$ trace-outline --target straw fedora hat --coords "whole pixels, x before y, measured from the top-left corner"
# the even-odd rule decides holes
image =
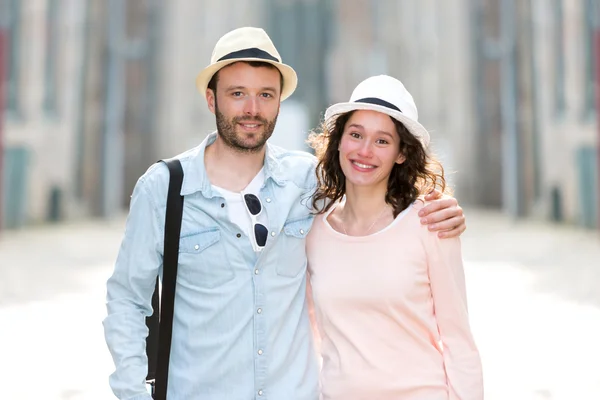
[[[325,113],[325,120],[327,124],[334,122],[337,116],[351,111],[360,110],[371,110],[380,112],[386,114],[400,122],[420,141],[426,150],[430,141],[430,136],[428,132],[418,121],[418,115],[417,108],[412,96],[405,87],[402,82],[392,77],[385,75],[379,75],[368,78],[357,85],[352,94],[349,102],[339,103],[333,105],[328,108]]]
[[[268,35],[263,29],[251,27],[242,27],[229,32],[220,38],[216,44],[212,54],[210,64],[203,70],[198,75],[196,79],[196,85],[200,93],[205,95],[208,84],[215,73],[222,68],[230,64],[241,61],[257,61],[269,63],[278,68],[282,75],[283,79],[283,86],[281,96],[281,102],[289,97],[294,91],[297,85],[297,75],[293,68],[287,65],[282,63],[281,57]]]

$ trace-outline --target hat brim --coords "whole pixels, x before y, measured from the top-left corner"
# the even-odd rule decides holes
[[[280,100],[282,101],[288,98],[295,90],[297,86],[297,75],[294,69],[285,64],[261,58],[237,58],[233,59],[222,60],[208,66],[197,75],[196,84],[198,91],[205,96],[208,84],[216,72],[228,65],[238,62],[262,62],[270,64],[276,67],[281,72],[283,79],[283,85]]]
[[[352,111],[361,110],[368,110],[380,112],[386,114],[400,122],[408,129],[410,133],[420,141],[425,149],[428,148],[430,141],[430,136],[427,130],[418,122],[408,117],[402,113],[384,106],[369,103],[353,102],[348,102],[346,103],[338,103],[331,106],[325,111],[325,122],[328,124],[341,115]]]

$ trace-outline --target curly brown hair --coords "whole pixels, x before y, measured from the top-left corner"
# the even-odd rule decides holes
[[[394,208],[394,218],[411,204],[421,195],[428,194],[433,188],[445,193],[451,192],[446,184],[443,167],[433,154],[428,154],[419,140],[400,122],[391,117],[400,138],[400,152],[407,159],[401,164],[395,164],[389,177],[385,201]],[[350,111],[322,123],[321,132],[314,132],[309,135],[308,143],[315,151],[318,161],[316,171],[318,186],[312,200],[313,208],[319,213],[326,213],[334,203],[342,198],[346,191],[346,179],[340,164],[338,150],[346,124],[355,111]]]

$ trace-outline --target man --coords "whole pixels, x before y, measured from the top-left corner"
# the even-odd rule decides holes
[[[236,400],[259,399],[282,400],[318,400],[318,370],[305,302],[305,239],[313,221],[309,198],[315,188],[315,157],[303,152],[289,152],[266,143],[274,129],[281,101],[293,94],[297,81],[295,70],[283,63],[271,40],[261,28],[240,28],[225,35],[217,43],[209,66],[198,75],[197,86],[206,97],[210,111],[216,115],[217,132],[210,135],[197,147],[178,156],[185,173],[181,194],[185,197],[181,235],[168,390],[170,400]],[[125,234],[113,274],[107,284],[107,317],[104,322],[106,340],[117,368],[109,379],[113,392],[122,400],[150,399],[144,384],[147,368],[145,349],[146,328],[143,318],[152,314],[151,299],[156,275],[161,273],[165,211],[169,176],[167,168],[160,163],[154,165],[139,179],[133,193]],[[454,199],[445,198],[434,202],[426,210],[428,222],[437,222],[437,228],[454,237],[465,229],[462,211]]]

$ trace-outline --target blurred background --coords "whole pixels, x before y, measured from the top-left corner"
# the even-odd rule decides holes
[[[196,74],[208,64],[215,42],[227,31],[242,26],[260,26],[268,32],[286,63],[294,67],[300,76],[298,90],[283,105],[272,142],[291,148],[307,150],[303,142],[330,103],[347,100],[356,84],[370,75],[386,73],[402,80],[417,101],[420,121],[431,131],[433,148],[443,161],[458,199],[467,212],[468,229],[463,238],[473,326],[484,359],[487,399],[600,399],[600,305],[599,168],[600,0],[0,0],[0,327],[0,372],[11,399],[47,398],[66,399],[111,398],[106,379],[113,367],[102,337],[104,283],[110,272],[118,246],[130,195],[137,178],[154,162],[196,146],[216,126],[194,84]]]
[[[599,65],[596,38],[600,29],[597,0],[397,0],[253,0],[187,1],[129,0],[1,0],[0,19],[4,92],[2,120],[2,225],[6,230],[33,223],[89,216],[112,216],[125,208],[135,182],[151,163],[197,145],[214,127],[214,120],[194,85],[195,75],[208,64],[214,44],[223,33],[243,25],[265,27],[286,61],[298,71],[300,84],[294,96],[284,104],[274,141],[300,149],[308,130],[316,126],[327,105],[348,99],[354,86],[369,75],[384,73],[400,78],[414,95],[424,125],[431,131],[435,150],[444,161],[462,204],[503,210],[515,217],[534,217],[571,223],[591,228],[598,228],[598,146],[600,134],[597,121],[596,86]]]

